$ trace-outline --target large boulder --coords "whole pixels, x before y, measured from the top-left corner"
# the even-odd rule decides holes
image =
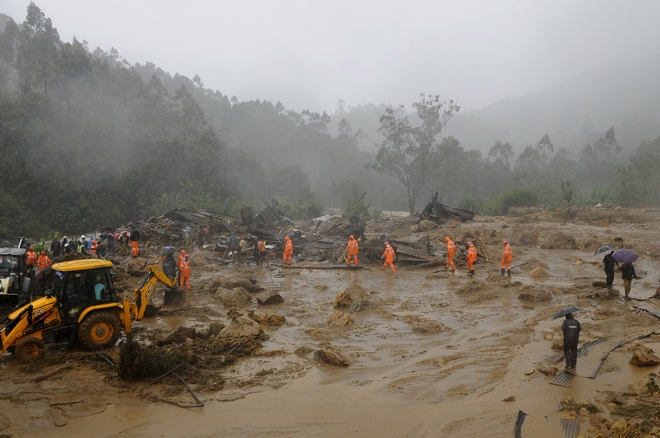
[[[429,231],[438,228],[438,226],[436,223],[429,220],[421,220],[419,224],[419,230],[422,231]]]
[[[278,293],[274,293],[263,299],[259,297],[257,299],[258,304],[261,305],[267,305],[278,304],[284,302],[284,301],[280,294]]]
[[[346,314],[336,309],[329,317],[327,321],[330,324],[340,326],[344,326],[348,325],[353,324],[353,320],[349,314]]]
[[[250,338],[263,336],[263,330],[260,324],[247,316],[241,315],[233,318],[232,322],[221,331],[219,335],[221,337],[250,337]]]
[[[332,348],[334,349],[321,349],[314,353],[315,358],[329,364],[337,366],[349,366],[353,363],[351,359],[346,355],[338,349]]]
[[[257,314],[252,311],[250,311],[248,315],[251,319],[257,322],[262,325],[269,326],[279,326],[283,325],[286,321],[285,317],[280,315],[272,314]]]
[[[547,271],[541,267],[537,266],[529,273],[529,277],[534,280],[539,281],[544,281],[548,279],[549,275]]]
[[[634,343],[628,348],[632,353],[632,357],[629,362],[630,364],[642,367],[647,366],[654,366],[660,364],[660,359],[654,355],[652,350],[640,343]]]
[[[241,287],[237,287],[230,290],[222,287],[217,290],[218,296],[223,303],[225,307],[241,307],[249,305],[252,303],[252,297],[245,289]]]
[[[350,307],[354,305],[355,303],[366,302],[369,295],[365,289],[358,285],[355,284],[350,286],[343,291],[339,292],[336,297],[334,305],[335,308]]]

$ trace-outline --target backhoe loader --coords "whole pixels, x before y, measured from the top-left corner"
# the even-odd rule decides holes
[[[122,328],[125,333],[130,333],[132,320],[141,320],[144,316],[158,282],[176,291],[176,281],[165,274],[159,265],[147,266],[146,273],[138,287],[134,289],[133,299],[120,299],[115,290],[110,273],[112,265],[110,261],[94,259],[86,259],[53,264],[53,287],[45,297],[39,298],[17,309],[0,321],[0,355],[7,351],[15,354],[20,362],[26,362],[42,354],[46,343],[72,342],[76,340],[85,348],[92,351],[112,347],[120,337]]]

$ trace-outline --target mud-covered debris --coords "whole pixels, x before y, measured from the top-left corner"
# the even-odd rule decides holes
[[[606,281],[597,280],[592,282],[592,286],[599,289],[607,288],[608,286]]]
[[[336,309],[329,317],[327,321],[330,324],[340,326],[344,326],[349,325],[354,323],[354,322],[350,315],[342,312]]]
[[[651,349],[647,347],[640,343],[634,343],[629,346],[632,356],[629,362],[630,364],[642,367],[647,366],[654,366],[660,364],[660,359],[655,355]]]
[[[249,305],[252,303],[252,296],[242,287],[237,287],[233,289],[229,290],[223,287],[222,287],[217,290],[217,294],[223,303],[225,307],[241,307]]]
[[[314,356],[316,359],[332,365],[339,366],[349,366],[353,364],[352,360],[345,354],[339,349],[334,348],[332,349],[321,349],[316,352]]]
[[[542,290],[535,289],[528,287],[520,293],[518,299],[526,301],[543,302],[547,302],[553,299],[552,293],[546,290],[540,289]]]
[[[145,272],[148,262],[148,260],[144,258],[140,257],[135,257],[137,258],[132,258],[128,259],[126,271],[131,275],[134,276],[144,276]]]
[[[620,291],[618,289],[610,288],[604,288],[591,292],[587,292],[578,294],[578,298],[584,299],[587,298],[592,298],[602,300],[618,299],[620,295]]]
[[[501,401],[508,402],[515,401],[516,399],[516,397],[514,396],[510,396],[506,398]]]
[[[561,232],[551,233],[551,234],[547,236],[543,236],[544,241],[540,248],[547,249],[578,249],[577,242],[574,237],[568,234]]]
[[[284,300],[279,293],[274,293],[270,295],[267,298],[263,299],[259,297],[257,299],[258,304],[261,305],[269,305],[278,304],[284,302]]]
[[[274,314],[257,314],[251,311],[247,314],[250,318],[262,325],[269,326],[282,326],[286,321],[286,317]]]
[[[467,294],[480,291],[484,288],[484,284],[481,282],[476,280],[472,280],[466,285],[460,288],[455,292],[460,295],[465,294]]]
[[[536,369],[541,373],[549,376],[553,376],[557,374],[558,370],[558,368],[553,366],[543,366]]]
[[[243,277],[230,277],[223,280],[222,286],[227,289],[232,289],[240,287],[251,293],[261,292],[264,288],[258,285],[253,283],[250,279]]]
[[[130,334],[121,345],[119,351],[118,371],[119,377],[125,380],[138,380],[148,378],[154,378],[159,376],[176,366],[182,363],[189,363],[191,356],[188,350],[181,348],[175,348],[171,349],[163,346],[141,344],[134,339]]]
[[[165,345],[174,343],[179,344],[186,342],[186,339],[194,339],[196,336],[196,329],[191,327],[179,326],[166,336],[158,340],[159,345]]]

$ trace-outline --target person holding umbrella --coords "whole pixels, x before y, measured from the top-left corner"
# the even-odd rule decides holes
[[[637,254],[630,250],[626,249],[620,249],[612,252],[612,257],[615,262],[622,263],[619,269],[621,270],[625,293],[625,299],[629,299],[629,295],[633,278],[639,278],[636,273],[633,264],[638,258]]]
[[[633,265],[630,261],[629,263],[625,263],[621,265],[619,269],[621,270],[622,279],[624,283],[624,287],[625,299],[629,299],[629,296],[631,288],[632,278],[638,278]]]

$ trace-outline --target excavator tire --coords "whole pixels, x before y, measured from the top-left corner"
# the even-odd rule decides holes
[[[78,325],[78,338],[80,342],[87,350],[94,351],[112,347],[117,341],[121,334],[121,326],[118,318],[114,313],[106,311],[97,311],[86,316],[84,320]]]
[[[40,339],[32,337],[27,337],[19,342],[16,346],[14,353],[20,363],[28,363],[43,354],[45,347],[45,343]]]

